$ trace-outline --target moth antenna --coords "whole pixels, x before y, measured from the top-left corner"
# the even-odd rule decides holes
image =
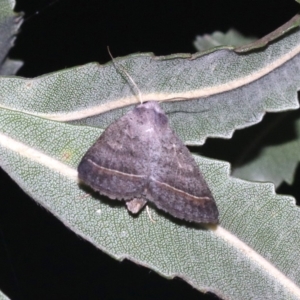
[[[126,79],[130,81],[132,85],[135,89],[136,92],[137,90],[137,95],[139,100],[141,104],[143,103],[141,91],[139,89],[137,85],[134,81],[133,79],[129,74],[124,68],[123,66],[117,66],[117,65],[114,58],[111,53],[109,48],[107,45],[107,49],[109,54],[116,69],[120,71],[123,75],[125,74]]]

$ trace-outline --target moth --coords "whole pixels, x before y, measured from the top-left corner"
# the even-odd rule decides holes
[[[129,212],[138,213],[149,200],[158,208],[177,218],[196,223],[218,223],[218,210],[211,192],[199,168],[188,149],[176,134],[170,127],[167,116],[156,101],[149,101],[138,105],[126,114],[111,124],[85,154],[78,167],[79,179],[94,190],[112,199],[125,200]]]

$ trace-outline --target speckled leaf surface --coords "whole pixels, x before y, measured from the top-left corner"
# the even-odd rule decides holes
[[[189,144],[202,144],[208,136],[229,138],[234,130],[255,124],[261,120],[265,112],[289,110],[298,108],[297,92],[299,88],[300,66],[300,30],[295,29],[278,38],[267,46],[248,53],[237,53],[228,47],[194,55],[175,55],[164,57],[156,57],[151,54],[136,54],[115,60],[117,67],[111,63],[101,66],[93,63],[32,79],[12,78],[0,78],[0,93],[7,95],[1,98],[0,107],[21,111],[54,120],[67,121],[76,124],[95,126],[103,129],[126,112],[138,99],[122,70],[126,70],[141,91],[143,100],[161,100],[163,109],[167,112],[172,126],[183,140]],[[9,86],[10,94],[6,93]]]
[[[76,167],[82,156],[102,131],[92,127],[71,125],[28,115],[17,111],[0,109],[0,149],[1,165],[12,178],[30,195],[39,203],[49,210],[69,228],[89,241],[106,253],[119,260],[126,258],[151,269],[168,278],[179,276],[196,288],[203,291],[211,291],[225,299],[246,299],[250,296],[255,299],[278,299],[277,294],[282,295],[282,299],[300,299],[300,268],[298,259],[300,239],[300,212],[292,198],[276,195],[272,184],[257,184],[229,178],[229,167],[227,163],[195,157],[213,193],[220,211],[220,225],[213,227],[201,227],[178,221],[152,208],[151,213],[156,223],[151,222],[145,210],[137,217],[130,216],[123,203],[101,197],[78,185]]]
[[[0,300],[9,300],[9,298],[4,294],[0,291]]]
[[[15,36],[22,22],[21,14],[17,14],[12,11],[15,5],[15,1],[9,0],[0,0],[0,75],[10,75],[15,74],[22,65],[22,61],[12,60],[7,57],[8,52],[13,45],[14,44]],[[0,289],[0,299],[3,300],[9,300],[9,299]]]
[[[18,69],[22,66],[22,62],[8,59],[7,56],[8,52],[14,43],[15,37],[19,28],[22,23],[22,14],[18,14],[12,11],[15,5],[15,1],[9,0],[0,0],[0,60],[0,75],[10,75],[15,74]]]
[[[180,277],[199,290],[213,292],[225,299],[278,299],[278,294],[283,299],[300,299],[300,268],[298,259],[300,239],[300,212],[292,197],[275,195],[273,184],[247,182],[229,177],[230,169],[227,163],[194,156],[215,197],[220,213],[220,222],[218,226],[204,227],[179,221],[150,207],[155,223],[151,222],[145,210],[135,218],[129,214],[122,202],[110,200],[93,193],[79,184],[76,169],[81,157],[110,123],[123,114],[138,101],[123,72],[124,68],[134,80],[141,91],[143,99],[161,101],[174,129],[187,144],[202,144],[208,136],[230,137],[234,130],[258,123],[266,111],[282,111],[298,108],[297,93],[299,86],[299,30],[293,30],[262,49],[248,53],[238,54],[228,47],[194,55],[175,55],[167,57],[155,57],[151,54],[138,54],[119,59],[106,65],[90,64],[30,79],[7,77],[0,77],[0,165],[32,198],[50,211],[69,228],[115,259],[121,260],[126,258],[147,267],[168,278]]]

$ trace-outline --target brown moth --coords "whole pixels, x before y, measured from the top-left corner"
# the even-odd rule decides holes
[[[139,212],[148,200],[158,208],[177,218],[198,223],[218,223],[218,210],[214,198],[195,161],[187,148],[170,127],[168,123],[168,118],[157,102],[151,101],[138,105],[132,110],[110,125],[83,157],[78,167],[79,179],[94,190],[112,199],[125,200],[128,208],[133,214]]]

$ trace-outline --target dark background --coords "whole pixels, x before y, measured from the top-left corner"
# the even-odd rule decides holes
[[[22,26],[14,47],[9,57],[24,60],[24,65],[17,75],[31,77],[95,61],[104,63],[110,60],[106,48],[108,44],[114,56],[122,56],[136,52],[153,52],[157,55],[166,55],[176,53],[195,52],[192,43],[197,35],[219,30],[224,32],[231,28],[237,29],[244,34],[261,37],[280,26],[298,12],[299,6],[294,0],[253,1],[228,0],[140,1],[61,0],[57,1],[27,0],[18,0],[16,10],[25,12],[25,22]],[[194,299],[218,299],[212,294],[203,295],[180,279],[168,280],[147,269],[127,261],[119,262],[104,254],[69,230],[49,213],[24,194],[20,189],[5,173],[1,171],[0,186],[1,191],[0,204],[0,289],[12,299]]]

